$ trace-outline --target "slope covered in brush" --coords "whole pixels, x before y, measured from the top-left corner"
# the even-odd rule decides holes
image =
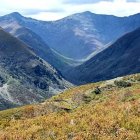
[[[140,110],[139,106],[140,94],[140,74],[132,75],[131,76],[121,77],[112,80],[86,85],[74,88],[64,92],[40,104],[27,106],[21,108],[17,108],[10,110],[0,112],[0,139],[2,140],[9,139],[7,140],[15,139],[26,140],[30,139],[39,140],[49,140],[53,139],[60,140],[64,139],[65,140],[71,139],[76,140],[89,140],[93,139],[102,140],[108,139],[109,140],[118,140],[131,139],[136,140],[140,139]]]

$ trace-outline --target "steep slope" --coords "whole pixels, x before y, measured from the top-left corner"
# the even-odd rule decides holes
[[[50,49],[50,47],[43,41],[41,37],[36,34],[29,29],[22,27],[18,28],[17,28],[13,34],[16,37],[23,41],[29,46],[30,46],[35,53],[40,57],[49,63],[57,69],[63,73],[63,71],[69,68],[70,66],[70,62],[64,58],[63,58]],[[12,30],[9,32],[12,33]]]
[[[140,28],[136,29],[136,30],[125,35],[119,39],[112,45],[105,50],[98,54],[94,57],[89,60],[80,66],[76,67],[74,70],[69,72],[68,78],[73,82],[77,84],[89,83],[95,81],[99,81],[107,79],[110,79],[115,77],[124,75],[129,74],[140,72]]]
[[[35,105],[26,106],[21,108],[17,108],[0,112],[0,139],[3,140],[7,139],[9,140],[14,139],[27,140],[31,139],[36,140],[49,140],[53,139],[60,140],[95,140],[93,139],[102,140],[123,140],[127,139],[140,140],[140,111],[139,107],[140,93],[140,73],[135,75],[125,77],[121,77],[108,81],[86,85],[74,88],[64,92],[64,93],[54,97],[41,104]]]
[[[58,51],[67,56],[76,59],[82,59],[93,53],[96,54],[102,50],[111,43],[115,41],[120,37],[126,33],[132,31],[137,28],[140,27],[140,14],[135,15],[128,17],[123,17],[123,18],[107,15],[100,15],[94,14],[90,12],[85,12],[83,13],[75,14],[58,21],[53,22],[53,27],[49,27],[49,32],[48,36],[53,37],[48,39],[47,38],[48,43],[54,48]],[[55,33],[55,36],[52,34]]]
[[[25,104],[34,103],[45,99],[51,96],[55,93],[59,92],[69,87],[69,83],[63,79],[59,73],[48,63],[43,61],[43,60],[36,56],[34,52],[30,50],[28,46],[16,38],[7,33],[0,28],[0,81],[0,100],[1,104],[0,109],[4,109],[7,108],[12,107],[11,104],[16,105],[21,105]]]
[[[65,70],[69,68],[70,66],[70,62],[66,59],[57,54],[49,48],[49,47],[42,39],[42,38],[31,30],[27,28],[23,27],[17,22],[16,23],[16,18],[19,17],[21,18],[21,15],[18,15],[14,13],[10,18],[12,18],[13,22],[10,19],[10,25],[8,22],[4,22],[4,24],[2,20],[1,25],[6,32],[8,32],[14,36],[18,38],[28,45],[30,47],[31,47],[34,52],[40,57],[48,62],[57,69],[63,73],[63,70]],[[77,64],[76,60],[74,63]]]
[[[109,15],[102,15],[94,14],[90,12],[85,12],[83,13],[78,13],[57,21],[49,22],[35,20],[30,18],[26,18],[17,13],[13,13],[2,17],[0,19],[0,24],[3,28],[7,26],[8,25],[10,25],[14,27],[19,25],[28,28],[34,32],[38,35],[53,49],[65,56],[74,59],[83,59],[85,58],[92,53],[95,54],[104,49],[108,44],[113,42],[120,37],[126,33],[131,31],[139,27],[140,25],[140,14],[132,15],[134,16],[124,17],[117,17]]]

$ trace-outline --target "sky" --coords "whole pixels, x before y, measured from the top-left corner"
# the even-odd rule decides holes
[[[31,17],[36,19],[48,21],[61,19],[62,18],[75,13],[78,13],[86,11],[90,11],[94,13],[100,14],[104,14],[120,16],[125,16],[134,15],[132,14],[140,13],[140,0],[0,0],[0,16],[8,14],[14,12],[18,12],[27,17]]]

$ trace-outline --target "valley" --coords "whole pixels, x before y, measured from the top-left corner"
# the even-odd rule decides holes
[[[49,15],[43,15],[44,18],[49,16],[50,12],[55,12],[60,14],[63,10],[59,8],[51,11],[43,11],[30,9],[21,9],[23,14],[16,12],[0,16],[0,140],[140,140],[140,13],[134,14],[127,16],[121,16],[105,14],[98,14],[88,11],[73,13],[60,19],[49,21],[36,19],[26,13],[31,12],[37,16],[47,13]],[[116,4],[118,0],[112,1],[94,1],[94,5],[104,3]],[[82,1],[81,7],[92,3]],[[133,1],[123,1],[123,4],[131,4]],[[35,5],[31,2],[35,7],[39,5],[34,1]],[[75,2],[73,0],[72,6]]]

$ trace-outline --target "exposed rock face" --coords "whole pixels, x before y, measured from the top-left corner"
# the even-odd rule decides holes
[[[16,38],[7,33],[1,29],[0,30],[0,82],[0,109],[3,109],[11,107],[16,105],[20,105],[33,103],[41,101],[69,87],[70,85],[72,85],[62,78],[61,74],[54,69],[50,64],[44,61],[37,56],[35,54],[27,45]]]

